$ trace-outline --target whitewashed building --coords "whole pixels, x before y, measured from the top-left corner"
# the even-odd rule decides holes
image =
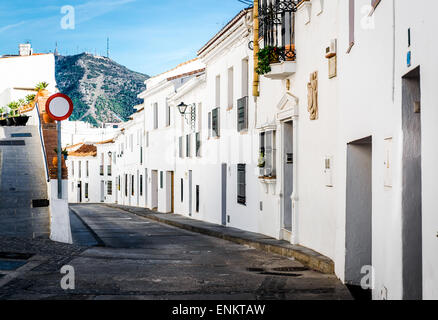
[[[96,162],[113,154],[113,194],[97,200],[150,208],[160,212],[181,214],[197,219],[260,233],[317,251],[333,260],[336,275],[348,285],[360,286],[367,275],[371,275],[370,292],[374,299],[437,299],[438,223],[434,201],[438,154],[435,147],[438,91],[434,90],[438,62],[433,57],[436,45],[431,36],[438,26],[433,14],[438,5],[424,0],[413,6],[410,0],[361,0],[305,1],[277,0],[274,13],[264,10],[273,1],[263,0],[254,4],[261,10],[245,9],[234,18],[198,52],[199,58],[147,81],[147,90],[138,96],[145,100],[112,143],[98,148]],[[255,71],[255,54],[269,46],[279,49],[270,66],[271,71],[259,76]],[[99,189],[104,178],[91,187]],[[186,107],[184,116],[178,112]]]

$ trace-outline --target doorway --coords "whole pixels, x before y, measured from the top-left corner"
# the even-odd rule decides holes
[[[193,211],[192,213],[193,205],[192,199],[193,195],[193,171],[191,170],[189,170],[189,215],[191,218]]]
[[[174,213],[174,172],[172,172],[174,171],[170,172],[171,176],[171,213]]]
[[[79,181],[78,186],[78,203],[82,203],[82,183],[83,182]]]
[[[410,300],[422,300],[422,283],[423,281],[422,270],[422,168],[421,109],[421,95],[420,66],[403,77],[402,82],[402,115],[403,147],[402,212],[402,245],[403,277],[403,299]]]
[[[157,170],[153,170],[151,173],[151,209],[154,210],[158,210],[158,172]]]
[[[294,167],[293,158],[293,121],[283,122],[283,188],[284,192],[283,193],[284,196],[283,201],[283,210],[282,214],[283,218],[283,222],[282,223],[284,231],[290,235],[292,231],[292,199],[291,199],[293,191],[293,165]]]
[[[362,268],[366,266],[372,267],[372,137],[368,137],[363,139],[352,142],[347,145],[347,163],[346,218],[346,248],[345,271],[345,281],[350,290],[355,298],[370,300],[372,295],[372,288],[362,289],[361,282],[364,276]]]
[[[101,186],[100,190],[101,192],[100,191],[101,198],[100,196],[100,201],[103,202],[105,201],[105,182],[103,181],[101,181]]]
[[[221,169],[221,186],[222,184],[221,193],[221,222],[223,226],[226,226],[227,222],[227,164],[222,164]]]

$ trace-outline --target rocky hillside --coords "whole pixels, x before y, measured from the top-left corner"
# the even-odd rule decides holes
[[[146,88],[144,82],[149,76],[129,70],[125,67],[118,64],[110,59],[103,57],[97,57],[90,54],[84,53],[79,55],[69,56],[56,56],[56,79],[59,90],[72,98],[75,106],[74,112],[71,118],[72,121],[77,120],[85,121],[97,126],[101,123],[119,121],[126,121],[134,111],[133,107],[142,102],[136,96]]]

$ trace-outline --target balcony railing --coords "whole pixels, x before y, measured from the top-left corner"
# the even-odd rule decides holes
[[[112,167],[113,166],[109,165],[107,167],[107,174],[108,176],[112,176]]]
[[[100,165],[100,176],[104,176],[104,166],[102,165]]]
[[[280,48],[279,52],[278,61],[274,61],[272,62],[293,61],[296,59],[295,40],[295,13],[297,9],[297,6],[300,1],[295,0],[259,0],[259,10],[260,36],[264,39],[263,43],[264,47],[271,47]]]

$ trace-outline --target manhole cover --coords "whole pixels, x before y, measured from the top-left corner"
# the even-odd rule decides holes
[[[17,269],[23,266],[28,262],[26,261],[14,261],[4,260],[0,260],[0,270],[5,271],[12,271]]]
[[[305,267],[280,267],[279,268],[275,268],[271,269],[274,271],[283,272],[299,272],[308,271],[309,269]]]

